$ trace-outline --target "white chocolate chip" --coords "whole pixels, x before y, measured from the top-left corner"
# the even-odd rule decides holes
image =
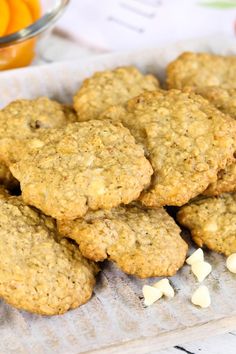
[[[235,273],[236,273],[236,253],[231,254],[227,259],[226,262],[226,266],[230,272]]]
[[[191,267],[191,269],[193,273],[197,278],[199,282],[201,282],[209,275],[212,270],[212,266],[207,262],[203,261],[197,261],[199,262],[194,262]]]
[[[160,290],[152,286],[146,285],[144,285],[142,289],[142,290],[144,297],[144,303],[146,306],[150,306],[151,305],[162,297],[163,294],[162,293]]]
[[[169,281],[166,277],[165,279],[163,279],[154,284],[153,286],[161,291],[164,296],[171,298],[173,298],[175,294],[174,291],[174,290]]]
[[[33,139],[31,139],[30,142],[30,147],[33,148],[42,148],[44,146],[44,142],[42,140],[35,138]]]
[[[191,300],[191,302],[195,305],[199,306],[202,308],[206,308],[210,306],[211,302],[211,300],[208,288],[206,286],[202,285],[193,293]]]
[[[195,262],[200,261],[204,261],[204,254],[202,249],[200,248],[199,247],[196,251],[191,254],[191,256],[186,259],[186,263],[189,265],[191,265]]]
[[[204,231],[212,232],[216,232],[218,229],[217,223],[215,222],[211,222],[207,223],[204,227]]]

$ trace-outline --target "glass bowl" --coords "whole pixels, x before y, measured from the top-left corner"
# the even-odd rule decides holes
[[[41,1],[42,13],[40,18],[29,26],[9,35],[4,36],[0,37],[0,70],[3,70],[20,67],[29,65],[34,58],[35,54],[35,49],[37,40],[41,34],[53,27],[53,26],[62,14],[66,8],[69,3],[69,0],[45,0]]]

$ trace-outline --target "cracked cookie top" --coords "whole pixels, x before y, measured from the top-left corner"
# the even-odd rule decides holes
[[[41,97],[36,99],[30,100],[25,99],[13,101],[10,104],[0,111],[0,160],[8,165],[20,159],[22,153],[28,140],[37,136],[40,131],[47,129],[64,126],[70,122],[74,122],[77,118],[72,108],[49,99],[46,97]]]
[[[180,236],[180,230],[174,221],[163,208],[155,209],[152,210],[133,205],[115,208],[109,211],[104,211],[88,212],[83,219],[78,219],[71,221],[59,221],[58,224],[59,231],[64,235],[75,240],[79,245],[81,251],[84,256],[92,260],[101,261],[108,259],[113,261],[125,272],[142,278],[156,276],[173,276],[183,264],[185,260],[187,249],[187,245]]]
[[[191,203],[181,208],[177,215],[178,221],[189,229],[194,240],[200,247],[206,246],[210,249],[228,256],[229,255],[236,252],[236,193],[230,194],[222,194],[221,196],[202,199]]]
[[[88,301],[92,294],[92,291],[95,284],[95,275],[98,270],[97,266],[93,262],[89,261],[84,258],[76,245],[58,237],[58,233],[53,219],[42,214],[38,211],[26,205],[20,197],[10,197],[2,189],[0,192],[0,226],[0,296],[7,302],[17,308],[44,315],[53,315],[63,313],[70,309],[75,308]]]
[[[123,127],[121,123],[113,124],[109,121],[92,121],[69,124],[63,129],[51,129],[41,133],[37,141],[37,148],[30,149],[22,156],[20,161],[10,167],[12,173],[21,182],[22,196],[25,202],[36,207],[45,213],[59,219],[74,219],[82,216],[90,209],[94,210],[102,208],[108,209],[123,203],[127,204],[138,198],[141,192],[150,182],[150,178],[153,172],[151,165],[145,157],[142,147],[136,144],[128,129]]]
[[[171,88],[182,89],[187,87],[192,88],[210,86],[219,86],[227,88],[236,88],[236,83],[235,79],[236,71],[236,56],[223,56],[205,53],[184,52],[175,60],[168,65],[167,70],[167,84],[169,89]]]
[[[226,164],[234,159],[236,132],[236,121],[218,110],[202,97],[193,93],[188,93],[177,90],[146,92],[129,101],[123,106],[115,106],[110,108],[100,116],[100,120],[109,118],[114,121],[120,121],[129,128],[138,143],[142,144],[154,170],[150,187],[142,192],[141,201],[148,206],[155,206],[174,205],[181,206],[197,195],[203,192],[211,182],[216,182],[218,170],[225,168]]]
[[[85,121],[91,119],[97,119],[98,115],[110,106],[117,104],[123,104],[129,99],[138,95],[146,90],[150,91],[155,90],[159,87],[159,81],[152,75],[144,75],[136,68],[131,66],[129,67],[122,67],[109,71],[110,70],[95,73],[93,76],[85,80],[80,88],[74,97],[74,107],[77,112],[79,121]]]

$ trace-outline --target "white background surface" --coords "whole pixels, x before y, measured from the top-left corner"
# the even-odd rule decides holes
[[[234,23],[236,19],[236,0],[98,0],[71,0],[69,9],[60,21],[59,26],[69,35],[74,39],[89,46],[106,50],[125,50],[145,48],[168,44],[175,41],[211,35],[220,31],[230,35],[234,33]]]

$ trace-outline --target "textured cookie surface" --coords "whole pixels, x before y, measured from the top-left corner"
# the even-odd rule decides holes
[[[25,205],[20,197],[12,197],[8,196],[1,191],[0,200],[0,297],[10,304],[20,309],[26,310],[35,313],[46,315],[53,315],[63,313],[70,309],[75,308],[88,301],[91,296],[95,280],[95,275],[97,268],[94,263],[85,259],[81,254],[78,247],[64,239],[59,241],[55,223],[52,219],[41,214],[37,211]]]
[[[59,219],[73,219],[84,215],[89,209],[110,208],[123,203],[127,204],[133,200],[138,198],[141,192],[149,183],[153,171],[151,165],[145,157],[142,147],[136,144],[128,129],[124,128],[120,123],[112,124],[108,121],[92,121],[69,124],[63,129],[51,129],[41,133],[38,143],[39,149],[31,150],[23,156],[20,161],[10,167],[12,173],[21,182],[22,196],[26,203],[35,206],[46,214]]]
[[[235,78],[236,74],[236,56],[220,56],[212,54],[202,53],[196,53],[186,52],[182,54],[167,67],[167,82],[168,88],[173,88],[182,89],[188,87],[192,88],[210,86],[219,86],[227,88],[236,88],[236,82]]]
[[[199,94],[210,101],[217,108],[224,113],[229,114],[232,118],[236,119],[236,88],[229,89],[215,86],[208,86],[206,87],[199,87],[195,89],[194,90],[195,93]]]
[[[154,170],[151,186],[141,194],[141,200],[146,206],[182,205],[198,194],[203,192],[211,182],[216,182],[218,170],[225,168],[227,162],[232,161],[235,149],[236,123],[233,119],[223,114],[201,96],[190,93],[184,93],[178,90],[163,91],[159,90],[145,93],[129,101],[122,107],[118,106],[112,107],[102,114],[100,119],[109,117],[114,120],[121,120],[123,124],[129,128],[138,143],[142,143]]]
[[[12,162],[16,161],[20,158],[22,151],[25,147],[27,140],[36,137],[41,130],[64,126],[69,122],[75,121],[76,115],[70,107],[60,104],[45,97],[41,97],[34,100],[20,100],[14,101],[0,111],[0,160],[8,165]]]
[[[99,114],[112,105],[121,104],[125,103],[129,99],[138,95],[146,90],[155,90],[160,86],[158,81],[153,75],[143,75],[139,70],[134,67],[121,67],[111,71],[96,72],[91,78],[84,81],[81,87],[74,97],[74,106],[78,115],[78,120],[83,121],[91,119],[96,119]]]
[[[218,197],[207,198],[193,202],[181,208],[177,215],[178,221],[189,229],[194,240],[200,247],[205,246],[214,251],[228,255],[236,252],[236,193],[232,194],[224,194]]]
[[[229,114],[232,118],[236,119],[236,89],[226,89],[219,87],[215,87],[213,86],[211,87],[196,88],[194,91],[209,100],[215,106],[224,113]],[[227,192],[231,192],[236,191],[236,163],[235,161],[227,165],[226,168],[218,173],[217,181],[209,185],[208,189],[203,193],[206,195],[212,196],[221,194]],[[235,148],[236,151],[236,145]]]
[[[180,230],[171,217],[162,208],[151,210],[129,205],[130,206],[114,208],[110,211],[104,211],[90,212],[85,215],[84,219],[77,219],[73,221],[66,221],[58,222],[58,226],[61,233],[73,239],[79,244],[82,254],[88,258],[97,261],[101,261],[107,258],[115,262],[124,272],[141,277],[162,276],[170,276],[176,273],[177,271],[184,263],[187,250],[187,245],[180,236]]]
[[[226,167],[218,172],[217,178],[216,182],[210,184],[207,189],[203,192],[204,195],[211,196],[215,196],[228,192],[235,192],[236,190],[236,163],[234,158],[234,161],[226,165]]]

